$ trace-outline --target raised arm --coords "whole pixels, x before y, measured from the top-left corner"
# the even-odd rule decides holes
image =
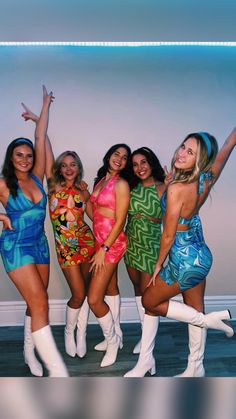
[[[45,173],[47,180],[52,177],[52,170],[54,162],[54,157],[52,148],[50,140],[47,134],[46,133],[45,144],[45,150],[44,147],[45,153],[45,157],[44,161]],[[39,116],[35,114],[23,103],[22,102],[23,109],[24,107],[24,113],[23,111],[22,116],[26,121],[30,120],[33,121],[36,125],[36,127],[39,122]]]
[[[236,144],[236,126],[227,138],[218,153],[214,163],[213,164],[211,170],[213,177],[213,185],[217,181],[228,159]]]

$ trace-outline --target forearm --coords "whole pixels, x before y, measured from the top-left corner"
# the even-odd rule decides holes
[[[168,255],[174,241],[174,237],[173,236],[169,236],[167,235],[163,232],[160,243],[160,248],[158,258],[156,265],[161,266],[162,266],[166,259]]]
[[[213,177],[213,183],[217,182],[216,181],[219,177],[224,167],[228,160],[228,159],[236,144],[236,129],[235,127],[229,136],[228,136],[223,145],[219,151],[213,164],[211,170]]]
[[[124,227],[125,224],[125,220],[117,221],[116,221],[111,230],[109,234],[103,243],[109,247],[113,246],[112,245],[115,241],[119,235],[122,231]]]
[[[45,140],[46,135],[47,131],[49,115],[49,106],[48,102],[47,104],[44,103],[41,111],[40,116],[36,122],[35,120],[36,125],[35,134],[35,140]]]

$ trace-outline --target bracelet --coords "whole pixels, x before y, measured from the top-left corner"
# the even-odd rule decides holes
[[[110,249],[110,247],[104,244],[102,244],[101,247],[105,252],[108,252]]]

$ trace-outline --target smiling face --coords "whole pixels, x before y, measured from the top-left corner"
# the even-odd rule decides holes
[[[28,172],[32,169],[34,161],[33,150],[27,145],[23,144],[14,148],[11,159],[15,170],[16,171],[27,173]]]
[[[70,183],[73,184],[75,180],[79,173],[79,169],[78,165],[76,161],[72,156],[68,155],[63,158],[60,167],[60,172],[63,178],[65,179],[66,183]]]
[[[135,154],[132,158],[133,170],[134,174],[143,182],[150,180],[151,180],[152,176],[152,169],[145,156],[141,154]]]
[[[109,160],[109,170],[111,173],[118,172],[118,173],[126,167],[127,162],[128,158],[128,154],[127,150],[123,147],[118,147],[110,157]]]
[[[192,137],[190,137],[183,143],[181,145],[177,151],[176,150],[174,165],[176,169],[179,169],[185,171],[189,171],[193,169],[196,163],[198,148],[198,144],[196,139]]]

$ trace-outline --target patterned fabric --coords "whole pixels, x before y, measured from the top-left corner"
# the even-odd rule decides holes
[[[59,191],[51,194],[49,201],[49,211],[54,233],[56,250],[59,263],[61,268],[65,268],[76,265],[88,261],[94,252],[94,238],[91,230],[88,225],[84,222],[83,217],[86,203],[82,199],[79,192],[76,188],[67,188],[65,187]]]
[[[41,264],[49,264],[49,252],[47,240],[44,231],[44,223],[45,219],[47,198],[40,181],[32,174],[33,179],[42,193],[42,198],[38,203],[34,203],[24,195],[20,187],[18,187],[18,193],[15,199],[10,193],[6,207],[6,212],[11,221],[14,230],[3,230],[0,241],[0,250],[5,269],[9,272],[17,268],[30,263]]]
[[[100,213],[98,207],[106,207],[114,210],[115,208],[116,197],[115,190],[115,185],[119,175],[117,175],[110,178],[106,184],[99,193],[96,193],[96,187],[91,195],[90,200],[92,204],[93,208],[93,228],[96,241],[95,244],[95,250],[97,251],[107,238],[112,228],[115,223],[115,219],[111,217],[107,217]],[[127,239],[126,234],[122,231],[117,238],[108,251],[105,256],[105,261],[113,263],[118,263],[124,254],[126,250],[127,244]]]
[[[142,272],[146,272],[150,274],[154,272],[156,262],[158,257],[161,234],[161,222],[158,223],[150,220],[150,217],[161,220],[162,214],[160,203],[156,188],[156,185],[146,186],[144,187],[140,182],[138,186],[131,191],[130,203],[128,213],[128,222],[126,228],[126,233],[128,237],[128,245],[124,260],[126,264]]]
[[[205,279],[211,267],[213,259],[211,253],[204,240],[201,222],[199,215],[195,215],[189,219],[181,217],[179,220],[179,224],[187,224],[190,228],[185,231],[177,231],[174,242],[170,250],[168,263],[165,267],[161,269],[159,275],[167,284],[171,285],[177,281],[182,292],[183,291],[193,287]],[[166,208],[166,194],[165,193],[160,201],[164,212]]]

